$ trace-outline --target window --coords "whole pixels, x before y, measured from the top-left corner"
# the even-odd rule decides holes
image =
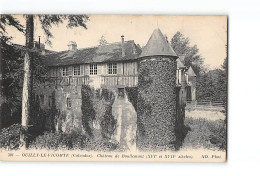
[[[71,104],[72,106],[71,102],[71,98],[67,98],[67,108],[71,108]]]
[[[90,64],[90,75],[97,75],[97,64]]]
[[[109,63],[108,66],[108,74],[117,74],[117,64],[115,63]]]
[[[68,67],[63,67],[62,74],[64,76],[68,76]]]
[[[73,72],[75,76],[80,75],[80,66],[74,66],[73,69],[74,72]]]

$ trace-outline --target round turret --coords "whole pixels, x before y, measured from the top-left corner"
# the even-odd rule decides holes
[[[176,115],[176,77],[177,61],[176,63],[177,56],[159,29],[155,29],[148,42],[144,48],[139,60],[138,88],[137,123],[137,146],[140,150],[144,150],[148,151],[153,150],[165,150],[174,149],[173,145],[176,139],[175,131]]]

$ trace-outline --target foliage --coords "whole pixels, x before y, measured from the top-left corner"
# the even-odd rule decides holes
[[[100,98],[102,99],[102,98],[106,101],[107,101],[111,104],[113,104],[115,97],[113,93],[114,92],[112,92],[107,89],[102,89],[101,96]]]
[[[82,114],[82,119],[83,127],[84,127],[86,132],[87,132],[89,136],[93,136],[92,130],[90,126],[95,118],[96,113],[93,106],[93,94],[91,88],[87,85],[82,85],[82,91],[81,89],[82,97],[82,108],[81,106]]]
[[[25,51],[24,47],[20,45],[15,45],[10,42],[10,38],[1,35],[0,40],[0,46],[2,62],[2,76],[1,85],[2,83],[1,90],[1,97],[3,97],[3,103],[1,106],[1,118],[3,126],[1,127],[7,127],[12,124],[21,122],[21,101],[22,91],[23,69],[23,61],[22,57]],[[42,76],[46,74],[46,68],[43,66],[42,61],[40,56],[38,52],[33,52],[34,60],[32,66],[34,77],[34,83],[35,85],[41,81]]]
[[[43,135],[39,136],[35,139],[30,146],[31,148],[40,149],[45,149],[50,150],[48,149],[55,150],[64,149],[68,150],[73,149],[83,149],[86,147],[88,140],[89,140],[87,136],[74,133],[70,134],[60,133],[55,133],[45,132]]]
[[[185,66],[189,68],[191,65],[196,75],[198,75],[204,70],[203,66],[204,60],[199,53],[199,48],[198,50],[197,45],[191,46],[190,45],[190,40],[189,38],[184,36],[180,31],[176,32],[176,33],[171,40],[171,46],[178,56],[184,56],[184,58],[183,62]]]
[[[13,124],[13,125],[7,128],[2,129],[0,133],[0,148],[9,149],[18,149],[20,145],[20,134],[23,130],[21,125],[19,124]]]
[[[197,78],[197,82],[196,86],[197,90],[197,98],[198,100],[202,100],[221,101],[225,103],[223,104],[226,104],[227,98],[227,73],[225,63],[226,63],[226,59],[225,58],[222,68],[224,69],[215,69],[208,72],[202,74]]]
[[[115,96],[113,92],[108,90],[108,89],[103,88],[101,89],[97,89],[95,95],[92,99],[93,99],[93,105],[96,113],[95,120],[95,124],[93,125],[98,125],[93,128],[93,130],[95,138],[99,138],[101,137],[107,141],[111,139],[112,133],[113,135],[116,127],[116,121],[113,115],[112,114],[112,106],[114,102],[115,98]]]
[[[66,21],[68,22],[66,26],[68,28],[78,27],[82,27],[85,29],[87,29],[86,23],[89,21],[89,17],[86,15],[38,15],[41,25],[46,37],[46,43],[50,45],[52,44],[50,40],[50,38],[53,38],[51,31],[50,31],[53,25],[57,26],[60,24],[65,22]]]
[[[139,67],[138,88],[137,115],[137,140],[138,148],[144,149],[159,150],[162,148],[173,148],[173,142],[175,141],[174,124],[176,117],[176,95],[175,86],[176,78],[175,73],[176,63],[170,60],[162,59],[160,56],[155,59],[151,60],[149,59],[145,61],[140,63]]]
[[[42,109],[40,106],[40,104],[39,95],[37,95],[33,94],[32,99],[32,103],[31,114],[32,118],[30,119],[29,124],[30,125],[29,130],[35,134],[35,133],[38,134],[42,133],[44,131],[55,131],[55,118],[58,113],[58,109],[56,108],[55,95],[55,91],[53,91],[51,97],[51,107],[48,109]]]
[[[99,45],[106,45],[108,43],[107,40],[106,40],[104,35],[102,35],[99,41]]]
[[[2,14],[4,15],[0,15],[0,30],[1,28],[0,34],[3,35],[6,33],[7,33],[6,30],[6,26],[12,26],[18,30],[18,31],[23,32],[24,32],[24,26],[22,26],[18,20],[11,15],[10,15]]]
[[[138,88],[136,87],[125,87],[125,89],[127,96],[129,100],[132,104],[135,109],[136,113],[137,112],[137,108],[138,94]]]
[[[119,147],[118,146],[109,142],[105,142],[102,140],[95,140],[86,135],[82,135],[75,133],[70,134],[60,133],[55,133],[47,132],[40,136],[39,136],[31,143],[30,148],[32,149],[63,150],[74,150],[95,151],[102,151],[102,152],[115,150]]]
[[[109,139],[107,140],[111,139],[111,137],[114,133],[116,128],[117,120],[115,120],[114,116],[112,114],[112,105],[110,104],[106,107],[106,111],[103,119],[101,122],[101,126],[102,132],[101,131],[102,137],[105,139]]]
[[[184,143],[183,147],[201,148],[202,147],[208,149],[218,149],[225,150],[227,145],[226,135],[227,129],[226,125],[226,121],[222,120],[218,120],[214,121],[203,119],[202,118],[196,119],[187,117],[185,120],[185,125],[189,126],[191,129],[188,133],[184,141]]]
[[[4,128],[9,126],[15,123],[19,123],[21,118],[20,114],[21,112],[21,96],[22,88],[20,85],[20,81],[22,78],[22,72],[23,74],[21,67],[22,63],[22,59],[20,58],[21,54],[21,51],[8,41],[11,39],[2,35],[0,38],[1,65],[0,63],[1,67],[2,74],[0,82],[1,86],[1,92],[0,90],[1,96],[1,109],[0,113],[2,124],[1,128]]]

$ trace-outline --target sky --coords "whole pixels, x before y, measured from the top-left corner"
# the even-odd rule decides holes
[[[51,30],[54,37],[51,40],[53,47],[46,45],[46,49],[57,51],[61,51],[69,49],[67,45],[69,41],[74,41],[77,43],[78,49],[85,48],[98,45],[98,42],[102,35],[104,36],[108,43],[117,42],[121,41],[121,35],[125,35],[125,40],[134,40],[136,44],[140,44],[140,46],[144,46],[149,39],[154,29],[160,28],[163,34],[165,34],[170,40],[176,32],[179,31],[186,37],[190,37],[190,44],[195,45],[196,44],[199,50],[199,54],[204,58],[204,64],[208,66],[210,69],[219,68],[226,57],[227,31],[227,20],[226,16],[182,16],[160,15],[89,15],[89,20],[87,24],[88,29],[86,30],[81,27],[70,29],[66,28],[66,23],[62,24],[57,27],[53,26]],[[12,27],[7,27],[7,31],[8,35],[13,37],[12,42],[15,43],[25,45],[25,36],[14,28]],[[38,36],[41,36],[41,41],[45,41],[45,37],[37,17],[35,19],[35,33],[34,37],[38,42]],[[25,24],[25,18],[21,15],[14,15],[23,24]]]

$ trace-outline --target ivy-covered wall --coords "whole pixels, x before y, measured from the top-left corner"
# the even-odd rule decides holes
[[[95,89],[87,85],[80,86],[51,86],[41,87],[36,89],[37,99],[36,105],[39,105],[39,110],[46,112],[56,111],[50,115],[49,113],[43,113],[44,117],[42,121],[43,126],[47,126],[52,128],[44,128],[45,131],[52,131],[65,133],[69,134],[73,133],[87,135],[93,138],[98,139],[102,138],[106,140],[110,140],[114,132],[116,124],[116,121],[112,114],[112,105],[114,101],[115,97],[115,91],[106,89]],[[71,107],[67,107],[67,98],[70,98],[71,102]],[[41,100],[41,95],[44,95],[44,101]]]
[[[176,117],[176,91],[175,87],[176,77],[176,60],[164,57],[153,57],[143,59],[139,64],[138,90],[137,113],[137,147],[141,150],[157,150],[174,149],[174,143],[176,139],[175,131]]]

